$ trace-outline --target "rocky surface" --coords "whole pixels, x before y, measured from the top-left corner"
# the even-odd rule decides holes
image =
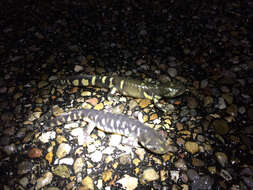
[[[160,1],[99,1],[87,3],[78,1],[13,1],[7,0],[0,3],[2,10],[0,24],[1,31],[0,40],[1,71],[0,84],[0,189],[44,189],[48,190],[67,189],[125,189],[129,190],[140,189],[182,189],[205,190],[218,189],[245,190],[253,188],[253,153],[252,149],[253,119],[253,74],[252,48],[253,42],[252,16],[253,3],[249,1]],[[149,126],[162,131],[166,137],[175,147],[169,152],[163,155],[156,155],[140,147],[130,147],[121,143],[122,136],[108,133],[95,129],[90,136],[92,140],[88,145],[83,142],[83,128],[88,124],[80,121],[52,128],[43,125],[48,117],[55,117],[66,111],[79,108],[85,108],[110,111],[135,117]],[[170,105],[172,113],[164,113],[157,109],[152,101],[116,95],[117,101],[108,99],[109,90],[91,87],[81,88],[60,84],[58,79],[82,73],[100,75],[125,76],[155,82],[160,81],[165,83],[175,79],[185,83],[188,91],[181,96],[171,99],[163,99],[158,103]]]

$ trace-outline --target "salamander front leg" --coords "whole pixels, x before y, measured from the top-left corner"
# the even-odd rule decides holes
[[[95,126],[96,126],[94,122],[87,118],[83,118],[84,121],[88,122],[88,125],[84,126],[83,135],[79,135],[78,138],[79,145],[80,144],[84,144],[82,143],[89,144],[91,143],[94,142],[94,139],[91,138],[90,135],[93,130],[94,130]]]
[[[114,104],[118,104],[119,102],[119,98],[120,97],[116,96],[116,94],[118,91],[118,89],[114,87],[113,87],[108,94],[107,97],[108,100],[113,102]]]
[[[160,110],[166,113],[170,113],[174,111],[175,108],[174,107],[172,104],[163,104],[159,102],[159,98],[155,98],[153,99],[155,106],[156,107]]]

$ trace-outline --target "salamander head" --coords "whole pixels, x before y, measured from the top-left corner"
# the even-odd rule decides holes
[[[186,90],[184,84],[179,81],[174,80],[168,83],[162,84],[159,87],[159,95],[164,97],[171,98],[178,96],[184,93],[185,91]]]
[[[167,143],[166,144],[166,139],[165,139],[155,131],[152,129],[152,134],[148,133],[151,131],[150,129],[149,132],[146,132],[140,135],[142,136],[138,139],[141,145],[152,152],[158,154],[164,154],[168,152],[169,151],[169,147]]]

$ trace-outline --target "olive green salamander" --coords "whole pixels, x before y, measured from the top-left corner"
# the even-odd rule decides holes
[[[184,85],[180,82],[175,80],[164,84],[154,84],[142,81],[129,78],[119,77],[115,76],[111,77],[107,76],[85,75],[78,75],[76,76],[66,77],[66,79],[62,79],[63,83],[70,84],[76,86],[94,86],[102,88],[107,88],[111,89],[110,94],[115,94],[117,91],[126,96],[129,96],[137,98],[144,98],[149,99],[154,101],[155,106],[166,112],[167,108],[163,105],[158,102],[162,97],[171,98],[178,96],[184,93],[185,89]]]
[[[64,113],[59,116],[47,121],[46,125],[52,127],[60,125],[71,122],[75,120],[83,120],[88,122],[89,124],[85,129],[85,135],[88,137],[95,127],[102,130],[106,132],[119,134],[127,137],[136,142],[138,141],[143,147],[149,150],[154,153],[159,154],[164,154],[171,150],[171,146],[166,143],[166,139],[162,136],[155,130],[145,125],[139,121],[121,114],[114,114],[107,112],[90,109],[79,109]]]

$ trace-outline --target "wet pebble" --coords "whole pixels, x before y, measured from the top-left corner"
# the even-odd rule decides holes
[[[51,183],[51,182],[53,178],[53,174],[50,172],[48,172],[44,174],[43,177],[38,178],[36,186],[36,189],[40,189]]]
[[[226,154],[222,152],[216,152],[215,154],[216,158],[223,168],[224,167],[227,165],[228,161],[228,159]]]
[[[26,187],[29,183],[29,179],[26,177],[24,177],[19,180],[19,184],[20,184],[24,187]]]
[[[91,177],[87,176],[82,180],[82,185],[84,186],[84,190],[94,190],[94,183]]]
[[[109,169],[111,170],[105,170],[102,174],[102,178],[104,182],[106,182],[112,179],[113,171],[114,170]]]
[[[221,97],[219,97],[218,100],[218,104],[215,106],[220,109],[225,109],[226,108],[226,104],[224,99]]]
[[[193,97],[187,97],[187,106],[192,109],[193,109],[197,108],[198,104],[197,100]]]
[[[222,177],[227,181],[233,180],[232,179],[232,177],[230,173],[226,170],[222,169],[220,172],[220,176]]]
[[[179,178],[179,171],[171,170],[173,171],[170,171],[171,180],[175,182],[176,184]]]
[[[38,158],[42,156],[42,150],[38,148],[33,148],[29,150],[28,155],[29,158]]]
[[[60,144],[56,152],[56,155],[59,159],[65,157],[68,153],[69,155],[70,149],[71,151],[71,146],[69,144],[63,143],[61,144]]]
[[[189,141],[185,143],[185,146],[186,150],[192,154],[194,154],[198,152],[199,151],[199,147],[197,143],[195,142]]]
[[[67,166],[65,165],[60,165],[56,166],[53,170],[53,172],[54,174],[59,176],[63,178],[69,178],[70,176],[70,172]]]
[[[38,84],[38,88],[42,88],[48,85],[48,82],[44,81],[40,81]]]
[[[123,176],[124,177],[120,179],[116,182],[119,183],[120,183],[124,189],[129,190],[133,190],[137,188],[138,184],[138,179],[134,177],[130,176],[126,174]]]
[[[83,66],[79,65],[75,65],[74,70],[75,72],[79,72],[84,70]]]
[[[33,164],[29,161],[31,160],[26,160],[18,164],[17,169],[18,169],[17,173],[21,175],[24,174],[25,174],[31,171],[33,166]]]
[[[50,131],[48,132],[42,133],[40,137],[39,136],[39,140],[43,143],[48,143],[49,141],[50,140],[55,139],[56,135],[56,132],[54,131]]]
[[[236,105],[235,104],[231,104],[228,108],[227,106],[226,113],[227,113],[232,116],[235,117],[237,117],[238,113],[238,110]]]
[[[126,165],[127,164],[131,164],[131,155],[129,154],[125,154],[121,156],[120,155],[119,162],[120,160],[120,164]]]
[[[222,135],[227,134],[228,130],[229,132],[229,127],[226,121],[222,119],[217,119],[213,121],[213,125],[216,132],[217,133]]]
[[[145,183],[144,184],[147,182],[154,181],[160,178],[159,177],[159,176],[156,171],[152,168],[148,168],[144,170],[142,174],[140,179],[141,183]]]
[[[64,158],[59,160],[59,164],[72,165],[73,165],[74,161],[73,158]]]
[[[6,154],[10,155],[16,152],[17,150],[16,145],[12,143],[12,144],[4,146],[4,148],[3,149]]]
[[[84,159],[82,158],[77,158],[75,161],[73,167],[75,175],[76,174],[82,171],[82,170],[84,166]]]
[[[175,162],[175,167],[181,170],[186,171],[187,169],[187,165],[184,159],[179,159],[179,160]]]
[[[170,68],[168,69],[168,73],[173,79],[177,74],[177,70],[174,68]]]
[[[91,160],[94,162],[99,162],[103,159],[102,158],[103,155],[101,151],[96,151],[90,155]]]

